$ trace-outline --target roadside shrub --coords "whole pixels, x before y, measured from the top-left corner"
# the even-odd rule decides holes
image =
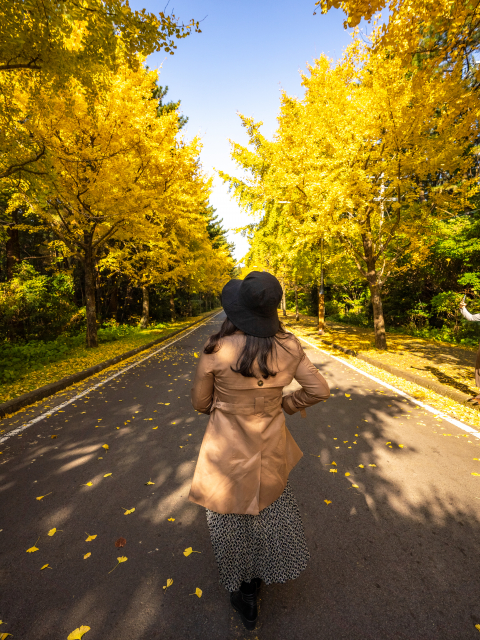
[[[72,277],[66,274],[58,274],[51,276],[41,275],[37,273],[32,265],[24,261],[19,267],[14,278],[5,283],[0,283],[0,336],[7,337],[12,340],[53,339],[63,332],[77,311],[73,298],[74,291]]]

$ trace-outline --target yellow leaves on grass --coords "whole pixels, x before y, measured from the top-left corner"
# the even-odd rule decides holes
[[[173,583],[173,579],[169,578],[168,580],[167,578],[167,584],[162,588],[165,590],[170,587]]]
[[[154,485],[155,483],[150,480],[149,481],[144,484],[146,485]]]
[[[128,558],[126,556],[122,556],[117,558],[117,565],[110,571],[108,572],[110,573],[120,564],[126,562]]]
[[[96,538],[98,534],[91,535],[86,532],[85,532],[87,536],[86,542],[89,542],[95,539],[97,539]]]
[[[122,508],[126,511],[124,511],[124,515],[128,515],[134,512],[135,510],[135,508],[130,509]]]
[[[86,553],[83,557],[85,559],[87,559],[92,555],[91,552]]]
[[[201,598],[203,593],[201,589],[197,587],[194,593],[188,595],[195,595],[199,598]]]
[[[191,548],[193,547],[189,547],[184,550],[183,555],[187,557],[193,553],[200,553],[202,552],[192,550],[194,549]]]
[[[40,501],[45,497],[49,495],[54,492],[50,492],[42,496],[36,497],[36,500],[39,501]]]
[[[81,625],[83,626],[76,629],[70,633],[67,639],[68,640],[82,640],[83,637],[85,633],[87,633],[90,629],[90,627]]]

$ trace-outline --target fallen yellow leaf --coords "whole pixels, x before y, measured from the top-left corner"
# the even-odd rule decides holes
[[[476,624],[475,627],[479,632],[480,630],[480,624]]]
[[[165,407],[166,406],[170,405],[170,403],[165,403]]]
[[[125,509],[124,515],[127,515],[133,513],[135,510],[135,508],[130,509],[122,508]]]
[[[103,477],[108,477],[112,475],[112,473],[108,473],[103,475],[105,476]]]
[[[109,573],[113,571],[119,564],[127,561],[127,557],[123,556],[117,558],[117,564]]]
[[[173,579],[169,579],[171,578],[167,579],[167,583],[166,586],[163,586],[163,590],[164,588],[165,590],[173,584]]]
[[[391,442],[387,442],[384,444],[389,445],[391,444]]]
[[[40,537],[39,537],[36,542],[35,545],[25,551],[28,553],[32,553],[39,550],[36,546]]]
[[[154,485],[155,483],[150,480],[149,481],[144,484],[146,485]]]
[[[397,445],[400,447],[398,448],[402,448],[405,446],[402,444]]]
[[[42,496],[37,497],[36,500],[40,501],[41,500],[45,497],[51,494],[53,492],[50,492]]]
[[[346,397],[350,397],[350,394],[346,394],[345,392],[345,395]]]
[[[337,473],[337,469],[330,469],[329,471],[333,473]]]
[[[48,563],[44,565],[41,567],[41,570],[43,570],[47,568],[52,568],[48,566],[50,565]]]
[[[172,521],[171,522],[175,521],[175,518],[169,518],[168,521]]]
[[[105,444],[101,446],[103,447],[101,448],[105,448],[103,449],[107,450],[109,449],[109,445]]]
[[[370,467],[376,467],[376,464],[369,464]]]
[[[202,552],[192,550],[194,549],[191,548],[193,547],[189,547],[185,549],[183,553],[184,555],[184,556],[188,557],[191,553],[200,553]]]
[[[5,633],[0,634],[0,640],[6,640],[7,637],[13,634],[9,633],[3,632]]]
[[[93,483],[90,481],[90,482],[82,484],[81,486],[92,486]]]
[[[158,426],[152,428],[153,430],[158,429]]]
[[[98,534],[91,535],[86,532],[87,537],[86,542],[94,540],[97,536]]]
[[[332,461],[331,465],[333,465],[337,466],[337,463],[333,461]]]
[[[199,358],[199,357],[198,353],[194,352],[194,356],[195,358]]]
[[[345,476],[350,476],[350,474],[351,473],[347,472],[346,471]]]
[[[361,464],[357,466],[359,466],[359,468],[364,468],[364,466],[365,465]]]
[[[86,553],[84,556],[83,555],[84,559],[90,558],[89,557],[91,556],[91,552]]]
[[[327,499],[324,500],[324,501],[327,505],[332,503],[332,501]]]
[[[355,484],[352,484],[352,487],[355,488],[359,488],[359,486]]]
[[[194,593],[188,595],[197,595],[199,599],[200,598],[202,597],[202,591],[201,589],[197,587]]]
[[[72,632],[68,636],[67,640],[81,640],[84,634],[88,632],[90,629],[90,627],[81,625],[83,626],[76,629]]]
[[[474,476],[480,476],[480,474],[475,472],[472,472],[471,475]]]
[[[52,528],[50,531],[49,529],[48,536],[53,536],[57,531],[57,529],[55,528]],[[61,530],[60,530],[58,531],[63,531]]]
[[[58,438],[58,435],[51,435],[51,439],[55,439]]]

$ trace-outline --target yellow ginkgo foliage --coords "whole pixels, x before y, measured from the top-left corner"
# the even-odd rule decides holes
[[[97,536],[98,534],[91,535],[86,532],[87,538],[85,541],[88,542],[94,540]]]
[[[203,593],[201,589],[197,587],[194,593],[188,595],[195,595],[199,598],[201,598]]]
[[[126,556],[122,556],[117,558],[117,564],[109,573],[113,571],[119,564],[126,562],[128,558]]]
[[[90,558],[89,557],[92,555],[91,552],[86,553],[83,557],[84,557],[84,559]]]
[[[70,633],[67,639],[68,640],[82,640],[83,637],[85,633],[87,633],[90,629],[90,627],[82,625],[82,626],[76,629]]]
[[[173,583],[173,579],[169,578],[168,580],[167,578],[167,584],[163,586],[164,591],[165,590],[170,587]]]
[[[200,553],[202,552],[192,550],[194,549],[191,548],[193,547],[189,547],[184,550],[183,554],[187,557],[193,553]]]
[[[35,552],[39,550],[36,546],[40,537],[39,537],[36,542],[35,545],[25,551],[28,553],[32,553]]]
[[[135,508],[130,509],[122,508],[125,509],[124,514],[124,515],[128,515],[134,512],[135,510]]]

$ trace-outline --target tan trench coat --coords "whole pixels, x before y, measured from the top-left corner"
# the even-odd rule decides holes
[[[238,332],[222,339],[220,348],[215,354],[201,354],[192,389],[192,403],[195,409],[210,416],[201,447],[189,496],[190,500],[218,513],[257,514],[277,499],[283,492],[290,472],[303,455],[287,428],[282,408],[287,414],[293,414],[328,398],[330,394],[327,382],[306,356],[298,340],[290,333],[283,341],[288,351],[278,347],[276,365],[277,375],[264,380],[258,372],[257,378],[248,378],[232,371],[244,343],[244,333]],[[281,398],[283,387],[289,385],[294,377],[303,388]]]

